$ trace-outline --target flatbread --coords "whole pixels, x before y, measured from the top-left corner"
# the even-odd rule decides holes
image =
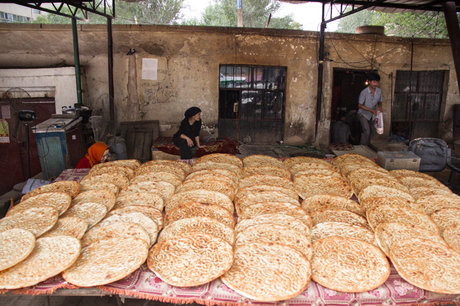
[[[433,195],[427,196],[417,199],[416,204],[420,206],[426,214],[430,215],[436,211],[449,208],[456,208],[460,209],[460,197],[454,194],[450,196],[444,195]]]
[[[142,192],[124,191],[116,198],[115,207],[118,208],[132,206],[143,206],[152,207],[161,211],[163,210],[164,204],[163,198],[159,194],[147,192]]]
[[[44,185],[35,189],[24,195],[21,199],[21,201],[23,201],[29,198],[37,195],[42,193],[53,192],[63,192],[67,193],[73,198],[79,193],[80,189],[80,185],[78,182],[74,181],[60,181],[46,185]]]
[[[0,219],[0,233],[14,228],[18,228],[30,231],[37,237],[41,236],[41,235],[49,230],[56,224],[58,217],[58,211],[52,207],[46,206],[41,207],[36,207],[28,209],[18,214]]]
[[[86,233],[83,237],[81,241],[83,248],[93,243],[103,240],[115,238],[122,240],[126,238],[137,238],[143,241],[150,246],[150,238],[148,234],[143,227],[137,224],[124,222],[115,222],[99,227],[93,228]]]
[[[156,242],[159,230],[160,230],[156,222],[155,222],[144,214],[139,212],[134,211],[132,212],[125,212],[121,214],[114,214],[108,217],[98,224],[97,228],[103,227],[113,223],[120,222],[131,223],[139,225],[146,231],[149,236],[150,242],[149,246],[153,245]]]
[[[367,179],[385,179],[390,180],[396,182],[398,182],[398,180],[389,174],[389,172],[385,170],[372,168],[359,168],[355,170],[351,172],[350,172],[347,178],[351,181],[358,179],[366,178]]]
[[[169,183],[175,186],[176,190],[182,183],[182,182],[179,178],[179,177],[173,174],[172,173],[159,171],[160,172],[150,172],[135,176],[131,181],[131,183],[141,182],[148,181],[164,181]]]
[[[460,208],[445,208],[447,209],[442,209],[431,214],[430,216],[431,218],[438,227],[440,229],[441,233],[445,230],[449,228],[451,228],[460,227]]]
[[[358,196],[360,192],[364,189],[369,186],[376,185],[381,186],[388,187],[399,190],[406,193],[410,193],[409,189],[405,186],[397,181],[385,178],[377,178],[373,179],[363,178],[361,179],[356,179],[352,181],[350,181],[350,184],[353,190],[353,193]]]
[[[132,192],[141,192],[158,193],[162,198],[164,202],[168,201],[175,192],[175,188],[172,184],[162,181],[145,181],[143,182],[137,182],[130,185],[126,188],[127,191]]]
[[[140,267],[146,259],[148,254],[148,245],[140,239],[136,238],[115,238],[101,240],[83,248],[80,256],[73,266],[69,269],[63,272],[62,276],[68,282],[80,287],[90,287],[102,285],[114,282],[123,278],[129,275]]]
[[[247,167],[243,168],[242,174],[241,176],[242,178],[254,175],[266,175],[277,176],[285,178],[289,180],[291,180],[291,173],[287,170],[283,168],[271,166],[260,166],[256,167],[252,166],[254,167]]]
[[[237,248],[243,245],[259,242],[264,243],[274,243],[288,246],[300,252],[309,260],[311,259],[312,251],[310,237],[305,234],[291,228],[285,225],[273,224],[266,224],[262,223],[255,226],[251,226],[240,232],[236,236],[235,248]]]
[[[310,157],[302,156],[295,156],[297,157],[292,157],[288,158],[283,161],[283,165],[285,169],[289,170],[295,165],[303,163],[314,163],[326,165],[332,165],[327,161],[322,159]]]
[[[192,170],[193,172],[203,170],[209,170],[222,169],[227,170],[232,172],[234,176],[239,178],[241,176],[242,172],[241,168],[233,164],[226,163],[222,163],[210,161],[203,161],[205,162],[196,163],[193,165]]]
[[[390,257],[394,266],[401,277],[414,286],[430,291],[438,293],[451,294],[460,294],[460,254],[451,249],[445,245],[428,240],[418,238],[407,241],[403,241],[395,242],[390,252]]]
[[[413,197],[410,194],[397,189],[383,186],[376,185],[372,185],[365,188],[359,193],[358,198],[360,203],[371,197],[397,197],[405,199],[411,202],[415,201]]]
[[[179,167],[163,164],[152,164],[150,165],[138,168],[135,172],[135,176],[137,176],[145,174],[152,172],[167,172],[177,176],[181,181],[183,181],[185,177],[186,174],[184,170]]]
[[[313,257],[311,261],[312,269],[312,279],[319,284],[327,288],[340,292],[356,293],[369,291],[379,287],[387,280],[390,274],[390,266],[388,261],[382,251],[377,247],[361,240],[335,236],[332,236],[313,242]]]
[[[90,190],[79,193],[72,201],[72,206],[74,206],[80,203],[86,202],[90,202],[102,204],[107,207],[107,211],[111,210],[115,204],[116,197],[114,193],[112,191],[108,190]]]
[[[299,197],[296,191],[293,189],[277,186],[269,185],[257,184],[259,185],[255,185],[242,188],[239,189],[237,194],[235,198],[235,202],[239,202],[240,200],[241,199],[251,194],[257,194],[265,192],[270,192],[272,191],[281,193],[286,195],[295,201],[299,201]]]
[[[89,181],[80,184],[81,189],[80,190],[82,193],[86,191],[93,190],[106,190],[112,192],[116,196],[119,192],[119,188],[114,184],[106,182],[96,182],[92,183]]]
[[[316,225],[311,228],[311,240],[313,244],[316,241],[324,238],[333,236],[337,236],[355,239],[361,240],[367,242],[367,243],[376,245],[375,237],[373,232],[367,228],[360,226],[342,222],[324,222]]]
[[[307,170],[307,171],[311,169],[324,170],[330,170],[338,174],[340,174],[339,173],[336,168],[332,165],[328,163],[318,163],[315,162],[311,163],[301,163],[293,165],[293,166],[289,169],[292,175],[294,176],[299,173]]]
[[[253,243],[241,246],[235,249],[233,265],[230,270],[221,277],[222,282],[238,293],[246,297],[257,301],[268,302],[273,302],[290,299],[298,295],[305,290],[311,278],[311,267],[309,262],[304,255],[292,248],[280,244],[260,243]]]
[[[42,193],[27,199],[14,206],[7,212],[6,216],[11,216],[22,212],[30,208],[48,206],[53,208],[57,210],[60,215],[64,213],[70,206],[72,200],[71,196],[67,193],[63,192],[48,192],[46,193]]]
[[[386,255],[390,258],[390,251],[395,243],[399,241],[409,241],[415,238],[421,238],[432,241],[438,243],[445,243],[439,234],[425,229],[420,227],[409,224],[391,222],[389,223],[382,223],[377,226],[375,230],[376,240],[379,246]]]
[[[216,191],[224,194],[232,200],[235,195],[235,191],[233,187],[228,183],[224,181],[216,180],[196,180],[192,181],[185,181],[177,192],[184,192],[194,190],[203,190]]]
[[[399,179],[406,177],[418,177],[430,180],[436,180],[435,178],[428,174],[416,171],[405,169],[400,169],[396,170],[391,170],[389,174]]]
[[[358,170],[356,169],[361,169],[366,168],[371,169],[382,172],[383,174],[387,174],[387,170],[384,169],[380,167],[374,163],[363,162],[359,162],[345,163],[338,166],[340,170],[340,172],[344,177],[348,177],[352,172]]]
[[[186,184],[197,181],[199,182],[202,181],[220,181],[225,183],[231,186],[231,187],[234,192],[237,188],[237,183],[231,178],[222,174],[216,173],[217,172],[211,173],[200,173],[201,171],[205,171],[207,170],[202,170],[194,173],[199,173],[199,175],[192,175],[188,176],[184,182],[184,184]]]
[[[140,166],[140,162],[138,160],[134,159],[126,159],[124,160],[119,160],[111,161],[103,163],[100,163],[93,166],[92,169],[97,169],[102,167],[121,166],[125,166],[130,168],[134,170]]]
[[[328,195],[317,195],[310,197],[306,198],[302,203],[302,208],[309,214],[325,210],[332,209],[347,210],[359,215],[365,216],[363,208],[357,202],[352,200],[348,198],[338,196]]]
[[[294,182],[295,187],[297,192],[302,199],[305,199],[312,196],[324,194],[340,196],[347,198],[350,198],[353,194],[351,188],[347,182],[343,179],[335,176],[329,176],[313,175],[303,176],[305,175],[295,177]]]
[[[81,182],[82,183],[87,184],[91,184],[99,182],[102,182],[111,183],[115,185],[121,190],[125,189],[129,184],[129,179],[124,175],[120,173],[102,173],[104,174],[92,175],[88,175],[83,178]]]
[[[286,178],[282,177],[262,174],[258,174],[260,175],[253,175],[245,177],[239,180],[239,185],[238,185],[240,189],[247,187],[258,185],[268,185],[272,186],[285,187],[283,188],[294,190],[294,186],[292,181]]]
[[[43,235],[41,237],[67,236],[73,237],[80,240],[86,232],[88,225],[86,221],[80,218],[76,217],[63,217],[58,219],[58,220],[54,227]]]
[[[185,173],[186,174],[190,173],[192,168],[191,167],[188,163],[180,161],[166,160],[154,160],[146,162],[140,166],[143,167],[144,167],[152,165],[165,165],[174,167],[182,169]]]
[[[330,209],[325,210],[311,214],[313,225],[314,226],[320,223],[327,222],[341,222],[359,226],[370,229],[369,225],[366,218],[352,212],[344,210]]]
[[[60,273],[71,266],[76,260],[80,253],[80,243],[78,239],[67,236],[59,236],[57,237],[48,237],[37,239],[34,250],[26,259],[14,266],[6,270],[0,272],[0,289],[16,289],[35,285],[43,281]]]
[[[403,177],[405,178],[400,178],[399,181],[410,189],[418,187],[428,187],[442,189],[447,191],[451,191],[448,187],[444,185],[440,182],[435,179],[428,179],[420,177]]]
[[[417,210],[421,212],[424,212],[423,208],[415,202],[409,201],[408,199],[396,197],[369,197],[360,203],[363,209],[366,211],[378,206],[385,205],[392,205],[410,208]]]
[[[235,175],[235,173],[229,170],[225,169],[204,169],[202,170],[198,170],[191,173],[186,177],[187,180],[192,179],[198,177],[211,175],[212,177],[213,175],[220,176],[224,176],[232,180],[235,184],[236,185],[238,181],[238,176]]]
[[[214,219],[207,217],[191,217],[189,218],[181,219],[174,222],[166,226],[161,233],[158,238],[159,242],[170,239],[183,233],[194,232],[200,232],[212,235],[218,237],[222,239],[231,245],[233,245],[235,241],[235,236],[233,228],[229,227],[222,223]]]
[[[234,209],[233,203],[230,198],[223,194],[218,192],[205,190],[193,190],[174,194],[165,205],[165,210],[167,214],[172,210],[179,205],[184,204],[190,202],[198,202],[204,204],[213,204],[218,205],[228,210],[229,212],[233,213]]]
[[[234,215],[224,208],[218,205],[206,204],[202,204],[198,202],[191,202],[189,203],[185,203],[178,206],[166,214],[165,219],[165,224],[167,225],[178,220],[191,217],[208,217],[216,220],[232,228],[233,228],[235,224]]]
[[[244,194],[237,194],[235,200],[235,204],[238,214],[240,214],[241,209],[248,206],[258,203],[265,202],[281,202],[290,203],[294,205],[300,206],[299,200],[295,200],[290,196],[278,191],[273,191],[267,190],[269,191],[261,191],[248,193]]]
[[[342,175],[336,169],[324,168],[310,168],[308,169],[304,169],[297,172],[293,175],[294,179],[298,176],[319,175],[324,176],[334,176],[342,178]]]
[[[253,166],[257,167],[264,166],[268,166],[283,167],[283,162],[277,158],[271,156],[265,155],[256,154],[254,155],[250,155],[243,158],[242,160],[244,167],[248,167]]]
[[[423,228],[432,232],[439,234],[439,230],[437,226],[430,217],[423,213],[414,209],[412,209],[394,205],[381,205],[371,209],[366,212],[367,219],[371,227],[375,230],[378,225],[385,222],[385,223],[394,222],[408,224]]]
[[[410,193],[415,200],[417,200],[420,198],[433,195],[438,195],[453,196],[454,194],[449,190],[442,189],[429,187],[420,187],[410,188]]]
[[[243,164],[242,160],[234,155],[222,153],[215,153],[211,154],[208,154],[203,156],[199,158],[195,161],[195,164],[198,164],[206,162],[211,162],[222,163],[231,164],[236,166],[240,168],[243,168]]]
[[[163,228],[163,224],[164,224],[162,211],[152,207],[145,206],[133,205],[134,206],[129,206],[117,208],[111,211],[107,216],[108,217],[112,216],[113,215],[121,215],[127,213],[134,212],[138,212],[143,214],[149,218],[157,224],[159,230]]]
[[[77,217],[83,219],[88,225],[88,229],[95,225],[105,217],[107,213],[107,207],[102,204],[94,202],[81,202],[68,209],[66,213],[62,216],[67,217]]]
[[[184,233],[156,244],[149,252],[147,263],[149,269],[165,282],[173,286],[182,287],[192,287],[202,285],[210,282],[219,277],[229,270],[233,262],[233,251],[232,246],[222,239],[205,233],[197,232]]]
[[[299,232],[308,237],[310,236],[310,227],[295,217],[284,214],[279,214],[276,213],[272,214],[267,214],[256,216],[253,218],[240,220],[235,228],[235,233],[238,234],[244,231],[253,226],[258,226],[264,224],[270,225],[274,224],[288,227]]]
[[[250,219],[260,215],[276,213],[281,214],[292,216],[300,220],[309,227],[313,226],[312,225],[312,221],[310,216],[306,214],[304,210],[298,206],[287,202],[261,202],[241,208],[238,212],[238,217],[241,219]]]
[[[17,228],[15,229],[8,230],[0,233],[0,271],[5,270],[17,264],[27,258],[33,250],[35,246],[35,236],[29,231]]]
[[[134,170],[126,166],[118,166],[112,165],[114,166],[109,166],[96,168],[92,168],[89,173],[89,175],[110,174],[114,173],[118,173],[123,175],[127,177],[130,181],[134,176]]]
[[[460,226],[457,226],[457,227],[445,229],[442,233],[442,235],[446,243],[453,249],[459,253],[460,253]]]

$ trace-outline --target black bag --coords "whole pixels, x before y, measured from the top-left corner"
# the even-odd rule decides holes
[[[444,140],[437,138],[418,138],[413,140],[409,144],[409,151],[411,151],[417,155],[421,158],[419,171],[423,172],[424,171],[431,172],[442,171],[446,167],[448,159],[450,156],[450,150]]]

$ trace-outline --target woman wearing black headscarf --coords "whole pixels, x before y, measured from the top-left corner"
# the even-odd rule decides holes
[[[200,117],[201,115],[201,109],[197,107],[192,107],[187,109],[185,113],[185,117],[182,121],[178,132],[175,133],[173,137],[173,141],[176,146],[180,148],[180,153],[181,159],[191,159],[193,155],[192,148],[196,146],[199,148],[203,147],[200,144],[199,135],[201,128],[202,122]]]

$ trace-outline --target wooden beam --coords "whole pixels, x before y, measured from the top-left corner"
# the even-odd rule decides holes
[[[459,23],[456,12],[456,5],[455,1],[450,1],[443,3],[444,13],[452,50],[452,54],[456,71],[457,79],[457,83],[460,91],[460,34]]]

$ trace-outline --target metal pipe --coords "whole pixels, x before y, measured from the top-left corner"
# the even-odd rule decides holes
[[[27,123],[25,123],[26,135],[26,142],[27,160],[27,178],[29,179],[31,176],[30,156],[30,149],[29,132],[29,124]]]
[[[109,92],[109,102],[110,120],[112,127],[113,128],[115,124],[115,118],[114,99],[114,95],[113,72],[113,52],[112,29],[112,19],[111,17],[107,17],[107,33],[108,37],[107,41],[108,41],[108,70]]]
[[[82,92],[81,87],[80,70],[79,51],[78,40],[77,23],[76,18],[72,18],[72,30],[73,38],[74,60],[75,70],[76,80],[77,102],[77,104],[81,105],[82,103]]]
[[[320,33],[320,44],[319,48],[318,67],[318,77],[317,96],[316,119],[315,129],[316,141],[318,141],[318,127],[321,117],[322,102],[323,88],[323,74],[324,66],[323,68],[324,54],[324,39],[325,33],[326,23],[324,19],[325,7],[325,3],[323,3],[322,10],[322,19]]]

